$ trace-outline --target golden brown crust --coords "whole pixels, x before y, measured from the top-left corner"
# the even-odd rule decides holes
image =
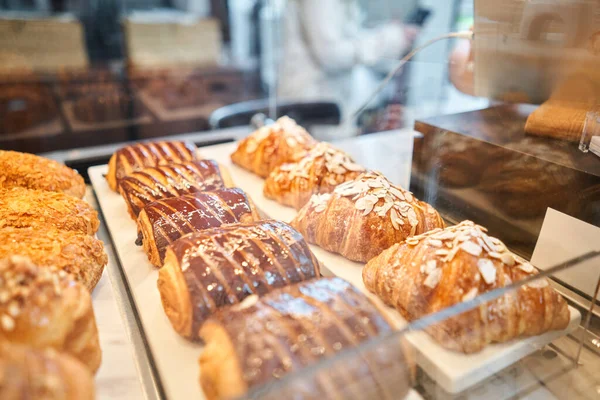
[[[315,278],[320,276],[320,265],[301,235],[288,225],[278,221],[261,221],[247,224],[239,223],[206,230],[180,238],[167,249],[164,265],[159,272],[158,286],[165,311],[176,331],[188,339],[197,340],[199,328],[209,316],[230,305],[239,303],[252,294],[262,295],[283,286]]]
[[[51,400],[93,400],[95,396],[95,386],[93,377],[89,370],[77,360],[64,353],[59,353],[51,349],[38,349],[11,343],[3,342],[0,346],[0,397],[4,400],[38,399]]]
[[[330,193],[340,184],[357,178],[360,174],[366,171],[364,167],[354,163],[350,156],[326,143],[322,142],[315,146],[304,158],[297,162],[284,164],[276,168],[266,179],[263,192],[266,197],[285,205],[299,209],[307,203],[313,194]]]
[[[98,333],[89,293],[83,286],[72,280],[70,276],[64,272],[45,267],[38,267],[25,257],[14,256],[0,260],[0,342],[7,341],[19,343],[38,348],[51,348],[68,353],[82,362],[94,373],[99,367],[101,362],[101,351],[99,346]]]
[[[402,399],[410,387],[410,370],[407,366],[401,341],[386,341],[385,348],[366,349],[343,359],[326,369],[319,369],[319,363],[346,349],[358,347],[365,341],[380,335],[390,334],[393,330],[369,299],[348,283],[338,278],[322,278],[284,287],[259,298],[255,296],[248,298],[242,303],[214,316],[201,329],[200,333],[210,352],[200,358],[202,369],[201,383],[209,397],[215,399],[233,398],[244,394],[247,390],[265,385],[303,368],[312,367],[315,374],[304,375],[301,381],[289,380],[287,385],[272,388],[266,396],[270,398],[329,398],[334,399],[357,398]]]
[[[387,304],[396,308],[409,321],[474,298],[478,295],[537,274],[537,270],[528,263],[509,252],[502,242],[485,234],[485,229],[465,220],[461,224],[441,230],[435,230],[394,245],[369,262],[363,270],[363,280],[367,289],[376,294]],[[566,301],[543,279],[526,285],[497,299],[438,324],[428,331],[443,347],[467,353],[478,352],[491,342],[505,342],[521,336],[533,336],[552,330],[565,329],[569,322],[570,316]]]
[[[6,151],[0,150],[0,188],[24,187],[30,189],[36,189],[55,192],[62,192],[82,199],[85,194],[86,188],[83,178],[74,170],[58,162],[31,154],[12,151]]]
[[[133,172],[119,181],[119,192],[126,202],[129,214],[133,219],[137,219],[138,215],[145,205],[158,200],[206,191],[225,189],[225,183],[218,164],[212,160],[196,160],[182,163],[173,163],[144,168]]]
[[[306,239],[310,243],[314,243],[327,250],[338,253],[351,260],[365,262],[376,256],[393,244],[400,242],[411,236],[420,234],[433,229],[443,227],[444,223],[439,214],[429,204],[419,201],[409,192],[398,186],[393,185],[379,173],[370,172],[360,176],[356,179],[339,186],[330,194],[314,195],[308,204],[303,207],[291,223]]]
[[[172,325],[175,330],[185,337],[192,337],[193,311],[189,291],[178,259],[173,252],[167,250],[163,266],[159,271],[157,286],[161,297],[163,308]]]
[[[51,227],[40,229],[28,227],[22,228],[5,227],[0,230],[0,258],[16,255],[29,257],[37,266],[52,267],[70,274],[91,292],[98,282],[108,261],[102,242],[92,236],[76,232],[59,230]]]
[[[0,189],[0,228],[7,227],[30,227],[43,228],[52,226],[62,230],[73,231],[91,235],[95,234],[99,226],[97,212],[86,202],[64,193],[52,192],[15,187],[11,189]]]
[[[309,133],[297,124],[294,120],[287,117],[280,117],[275,124],[263,127],[253,133],[239,142],[237,149],[231,154],[231,158],[234,163],[264,178],[278,166],[284,163],[299,161],[316,143]]]
[[[220,226],[225,224],[242,223],[257,221],[260,217],[253,204],[243,190],[236,188],[204,192],[161,200],[148,204],[140,213],[138,219],[138,229],[144,250],[153,265],[161,267],[167,246],[186,234]]]
[[[181,163],[197,159],[197,147],[192,143],[177,141],[158,141],[160,142],[139,143],[124,147],[115,152],[109,161],[108,170],[106,177],[109,187],[114,191],[118,191],[118,184],[121,179],[133,172],[143,168],[170,163]]]
[[[242,377],[243,373],[239,364],[232,341],[223,327],[218,324],[207,322],[202,329],[204,342],[207,343],[199,359],[200,369],[200,383],[207,400],[232,399],[240,397],[248,390],[247,386]]]

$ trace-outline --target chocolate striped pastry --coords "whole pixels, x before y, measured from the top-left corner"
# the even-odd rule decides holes
[[[258,391],[256,398],[282,399],[287,398],[316,399],[402,399],[408,392],[411,382],[411,369],[400,338],[392,338],[376,346],[349,353],[336,359],[326,368],[319,368],[318,363],[345,350],[357,347],[372,338],[392,333],[392,328],[373,303],[349,283],[339,278],[321,278],[281,288],[260,298],[253,296],[240,305],[217,314],[206,322],[199,332],[206,345],[200,358],[201,372],[200,381],[207,399],[225,399],[242,397],[251,389],[255,389],[310,366],[312,372],[287,381],[286,385],[270,386],[262,393]]]
[[[274,289],[320,276],[319,264],[301,235],[288,225],[278,221],[265,221],[248,224],[236,224],[207,230],[180,238],[167,249],[164,266],[159,272],[158,286],[165,311],[176,331],[186,338],[197,339],[199,328],[206,319],[220,308],[240,302],[248,296],[254,294],[263,295]]]
[[[192,143],[177,141],[162,141],[160,142],[138,143],[120,149],[114,153],[109,161],[108,170],[106,177],[109,187],[114,191],[118,191],[118,183],[121,179],[135,171],[146,167],[172,163],[179,163],[193,160],[197,158],[197,147]]]
[[[249,197],[239,187],[208,192],[203,192],[192,195],[188,195],[160,200],[149,204],[140,212],[138,220],[138,245],[141,238],[141,243],[152,264],[161,267],[167,245],[187,234],[232,223],[258,221],[260,217]]]
[[[227,172],[213,160],[199,160],[181,163],[177,163],[148,167],[134,172],[119,181],[119,191],[125,200],[131,217],[136,219],[145,205],[157,200],[205,191],[215,190],[233,186],[231,179]]]

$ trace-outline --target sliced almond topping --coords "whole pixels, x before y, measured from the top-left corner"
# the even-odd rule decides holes
[[[449,250],[442,249],[438,249],[440,250],[436,250],[434,254],[440,256],[447,256],[449,252],[447,251]]]
[[[533,281],[525,285],[525,286],[536,289],[542,289],[548,286],[549,286],[549,284],[546,278],[542,278]]]
[[[383,184],[381,180],[379,179],[372,179],[368,181],[367,182],[369,187],[374,188],[383,188]]]
[[[8,309],[8,313],[13,317],[18,317],[21,311],[21,310],[18,303],[15,301],[13,301],[9,304]]]
[[[478,293],[478,289],[474,287],[462,297],[462,301],[465,302],[472,300],[476,297]]]
[[[346,169],[341,166],[336,166],[328,169],[332,172],[336,174],[341,175],[345,174],[347,171]]]
[[[489,236],[484,234],[482,237],[483,241],[485,242],[489,249],[489,251],[498,251],[497,247],[496,246]]]
[[[346,162],[342,165],[349,171],[357,172],[364,171],[365,169],[365,168],[355,163],[350,162]]]
[[[535,272],[535,268],[529,263],[524,263],[519,265],[516,267],[527,273],[531,273]]]
[[[441,279],[442,275],[442,269],[438,268],[436,268],[430,273],[424,281],[423,284],[428,287],[432,289],[436,287]]]
[[[389,192],[401,200],[405,200],[405,197],[401,190],[393,186],[389,188]]]
[[[470,241],[464,241],[460,246],[460,248],[468,253],[478,257],[479,256],[481,255],[482,251],[482,247],[475,243]]]
[[[505,252],[501,253],[501,261],[505,264],[509,266],[513,266],[515,263],[515,259],[513,255],[509,252]]]
[[[15,322],[13,318],[8,315],[4,314],[0,317],[0,323],[4,331],[10,331],[14,330],[15,326]]]
[[[423,272],[429,275],[430,274],[437,268],[437,261],[435,260],[428,260],[424,265],[423,263],[424,268],[422,272]]]
[[[435,239],[429,239],[427,243],[435,247],[442,247],[442,241]]]
[[[396,210],[392,208],[390,214],[391,221],[393,226],[395,230],[399,230],[400,228],[398,222],[398,221],[400,218]]]
[[[492,261],[488,259],[479,259],[477,265],[481,275],[486,283],[491,284],[495,283],[496,279],[496,269]]]
[[[444,260],[446,262],[451,262],[460,249],[461,248],[457,246],[457,247],[452,248]]]

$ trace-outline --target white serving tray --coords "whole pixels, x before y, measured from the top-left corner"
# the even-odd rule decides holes
[[[93,167],[88,170],[90,177],[129,287],[162,384],[167,397],[172,399],[189,398],[204,398],[199,382],[199,369],[198,360],[203,346],[184,340],[174,331],[163,310],[157,286],[158,270],[150,264],[143,250],[134,243],[137,236],[135,222],[129,218],[123,199],[116,193],[110,190],[103,176],[107,171],[107,165]],[[418,364],[448,392],[457,393],[494,374],[577,327],[581,317],[578,311],[571,309],[571,322],[565,331],[553,332],[537,337],[489,346],[481,352],[474,355],[466,355],[446,350],[433,341],[426,333],[420,332],[411,333],[408,337],[418,352]],[[288,222],[295,216],[296,211],[267,199],[262,195],[263,179],[232,164],[228,155],[236,148],[234,143],[201,148],[202,157],[213,159],[227,167],[236,185],[246,191],[261,212],[271,218]],[[362,264],[349,261],[340,256],[311,245],[312,250],[325,267],[324,275],[336,275],[347,280],[366,293],[383,308],[399,327],[407,324],[395,310],[385,306],[374,296],[368,293],[362,281]],[[419,399],[419,394],[411,390],[408,399]]]
[[[134,245],[137,234],[135,222],[129,217],[123,198],[109,188],[104,177],[108,169],[106,164],[89,168],[88,172],[101,209],[118,258],[134,301],[133,305],[140,319],[159,377],[167,399],[204,399],[205,397],[199,382],[200,370],[198,361],[203,345],[190,342],[180,337],[172,327],[163,310],[157,285],[158,269],[151,265],[141,247]],[[423,400],[415,390],[411,390],[405,400]],[[208,157],[210,153],[207,148],[202,151]]]
[[[425,332],[416,332],[406,335],[417,351],[417,363],[449,393],[457,393],[489,377],[569,332],[573,331],[580,324],[581,316],[578,310],[570,307],[571,319],[567,328],[563,331],[550,332],[540,336],[510,341],[506,343],[489,345],[479,353],[468,355],[447,350],[440,346]],[[265,198],[262,194],[263,179],[233,164],[229,156],[235,148],[235,144],[229,143],[210,147],[206,150],[202,149],[203,156],[214,159],[228,168],[235,184],[243,189],[252,199],[257,207],[271,218],[288,222],[292,220],[296,214],[296,210]],[[367,291],[362,280],[362,272],[363,264],[350,261],[336,254],[327,251],[311,244],[311,249],[327,270],[324,274],[330,273],[345,279],[367,294],[386,311],[399,328],[408,324],[394,309],[384,305],[378,298]]]

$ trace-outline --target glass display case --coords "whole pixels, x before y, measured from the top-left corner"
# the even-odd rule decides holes
[[[208,399],[594,399],[600,397],[600,187],[600,4],[594,0],[456,0],[450,1],[268,0],[109,2],[0,1],[0,239],[0,318],[0,369],[25,377],[33,367],[13,360],[11,345],[34,352],[52,349],[73,359],[72,372],[56,379],[70,391],[69,377],[82,376],[81,398]],[[86,359],[66,344],[45,343],[41,331],[17,337],[13,332],[27,329],[28,313],[46,313],[26,294],[12,302],[11,268],[31,270],[50,267],[55,280],[89,288],[97,329],[104,359],[99,370],[88,371]],[[48,395],[35,385],[5,386],[0,373],[0,399],[20,391],[34,398]],[[50,323],[74,312],[51,304]],[[25,255],[36,265],[21,265]]]

